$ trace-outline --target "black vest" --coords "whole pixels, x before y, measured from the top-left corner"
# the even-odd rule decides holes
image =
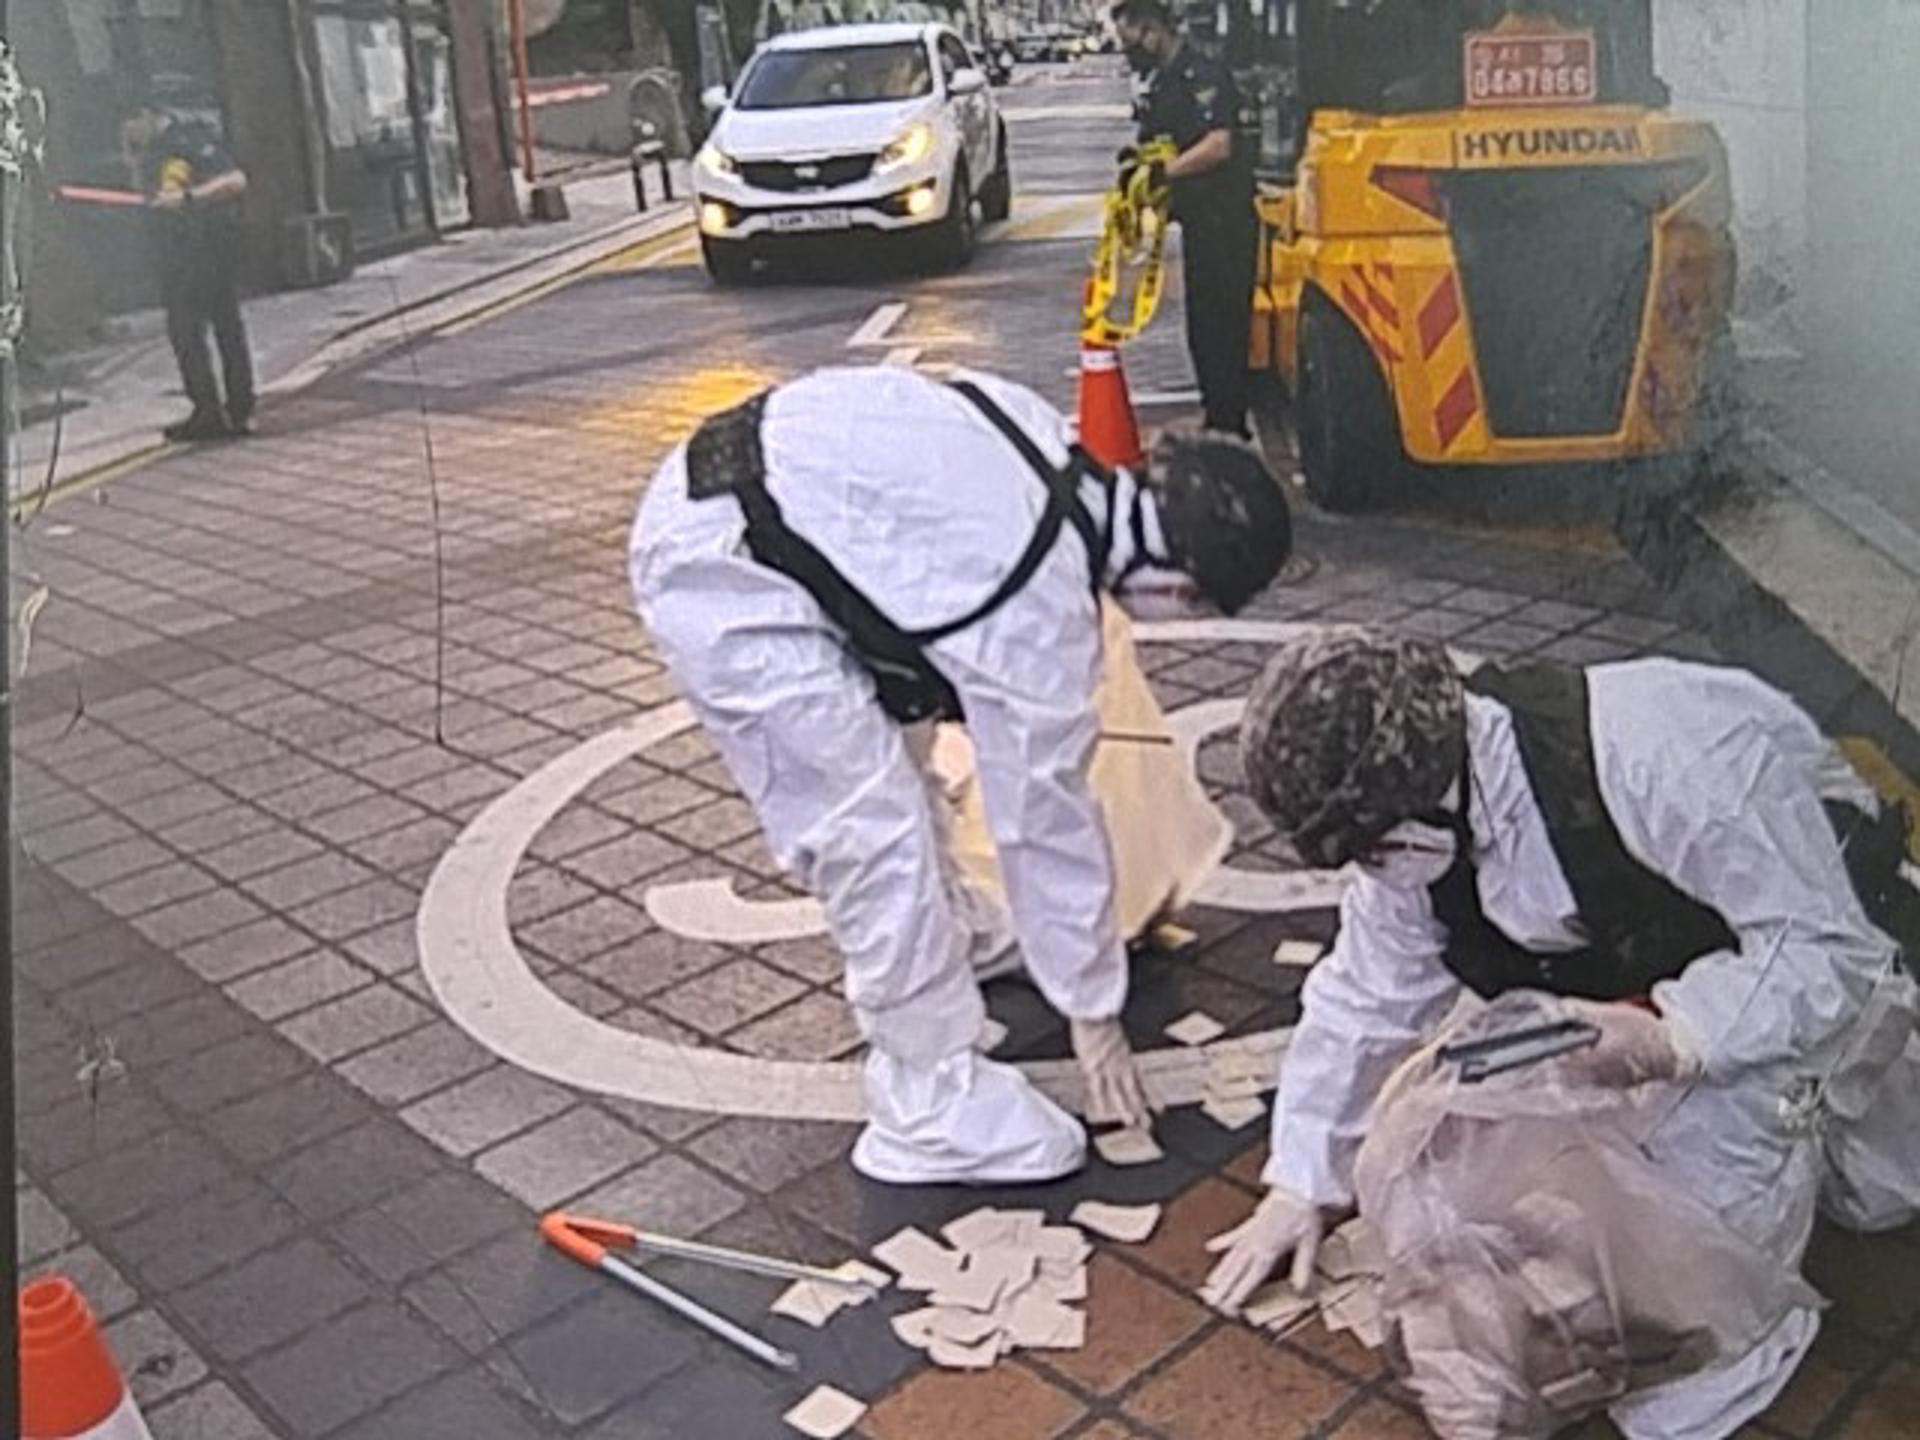
[[[1578,668],[1529,663],[1509,668],[1487,666],[1467,679],[1467,688],[1508,708],[1526,775],[1573,898],[1588,945],[1572,952],[1538,954],[1516,943],[1487,918],[1480,904],[1468,817],[1471,774],[1464,774],[1454,822],[1455,857],[1448,871],[1431,889],[1435,912],[1450,932],[1444,963],[1465,985],[1486,999],[1520,987],[1604,1001],[1644,995],[1659,981],[1677,977],[1693,958],[1737,943],[1724,918],[1636,860],[1625,847],[1603,801],[1594,762],[1586,676]],[[1907,843],[1904,809],[1886,804],[1874,818],[1850,806],[1830,802],[1826,808],[1858,895],[1871,919],[1905,947],[1915,935],[1916,897],[1898,874]]]
[[[1028,583],[1056,542],[1064,523],[1072,523],[1088,549],[1094,587],[1102,581],[1107,547],[1079,493],[1083,479],[1105,475],[1084,451],[1075,446],[1065,467],[1053,466],[1030,436],[976,385],[960,380],[951,386],[1003,435],[1048,491],[1048,503],[1025,550],[994,592],[967,614],[939,625],[909,631],[898,625],[847,579],[814,544],[790,528],[768,489],[760,429],[769,391],[703,422],[687,446],[688,493],[695,500],[730,494],[744,511],[748,549],[758,563],[799,582],[846,638],[850,652],[872,676],[880,706],[899,723],[964,718],[957,693],[925,653],[928,645],[980,621],[1004,605]]]

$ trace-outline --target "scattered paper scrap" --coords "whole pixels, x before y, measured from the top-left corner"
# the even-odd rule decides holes
[[[936,1332],[928,1348],[929,1359],[942,1368],[965,1370],[983,1370],[991,1367],[1000,1355],[1000,1337],[997,1333],[975,1345],[959,1344]]]
[[[991,1055],[1004,1043],[1010,1032],[1005,1024],[989,1016],[984,1021],[980,1035],[975,1043],[974,1049],[982,1054]]]
[[[1270,1284],[1255,1293],[1242,1308],[1242,1317],[1250,1326],[1270,1331],[1285,1331],[1318,1307],[1317,1298],[1294,1289],[1290,1283],[1282,1281]]]
[[[1356,1218],[1335,1230],[1324,1243],[1317,1257],[1317,1268],[1327,1279],[1342,1280],[1364,1275],[1377,1276],[1383,1271],[1383,1260],[1377,1235],[1370,1223],[1363,1218]]]
[[[1133,1128],[1103,1132],[1095,1136],[1094,1143],[1102,1158],[1110,1165],[1125,1167],[1154,1163],[1162,1159],[1164,1154],[1149,1130]]]
[[[1166,1027],[1164,1033],[1170,1038],[1184,1045],[1193,1046],[1204,1045],[1226,1033],[1226,1027],[1217,1020],[1201,1011],[1193,1011]]]
[[[1210,1075],[1207,1084],[1206,1098],[1224,1101],[1249,1099],[1261,1096],[1272,1084],[1271,1079],[1258,1074],[1216,1074]]]
[[[937,1313],[931,1306],[898,1315],[891,1320],[890,1325],[896,1335],[904,1344],[916,1349],[925,1349],[929,1347],[936,1332]]]
[[[873,1256],[898,1274],[900,1289],[911,1292],[927,1292],[937,1289],[958,1275],[963,1259],[962,1255],[941,1245],[916,1228],[907,1227],[873,1249]]]
[[[1203,1112],[1223,1127],[1230,1130],[1238,1130],[1260,1119],[1266,1112],[1266,1103],[1256,1096],[1236,1099],[1230,1098],[1224,1099],[1211,1096],[1201,1104]]]
[[[979,1252],[1004,1244],[1019,1244],[1040,1231],[1046,1219],[1044,1211],[1032,1210],[1015,1211],[981,1208],[959,1217],[942,1228],[941,1235],[956,1251]]]
[[[1124,1206],[1089,1200],[1076,1205],[1071,1217],[1074,1223],[1114,1241],[1129,1244],[1141,1243],[1149,1237],[1158,1224],[1162,1211],[1160,1205]]]
[[[1278,965],[1305,968],[1316,964],[1324,954],[1325,947],[1319,941],[1284,940],[1276,948],[1273,955],[1273,962]]]
[[[832,1286],[817,1281],[803,1280],[794,1283],[771,1304],[770,1313],[796,1320],[814,1328],[822,1328],[843,1306],[839,1294],[846,1293],[848,1303],[858,1303],[857,1298]]]
[[[1029,1287],[1032,1292],[1059,1301],[1083,1301],[1089,1296],[1085,1265],[1078,1266],[1065,1274],[1050,1273],[1047,1263],[1043,1262],[1040,1272]]]
[[[942,1236],[955,1246],[949,1251],[915,1229],[900,1232],[874,1253],[901,1273],[901,1289],[913,1289],[922,1278],[935,1278],[926,1307],[892,1318],[891,1327],[904,1344],[925,1351],[936,1366],[967,1370],[985,1369],[1015,1349],[1073,1349],[1085,1344],[1085,1318],[1069,1304],[1087,1296],[1086,1266],[1093,1247],[1075,1225],[1048,1225],[1043,1211],[982,1208],[956,1218],[942,1228]]]
[[[1054,1274],[1062,1274],[1084,1265],[1090,1257],[1092,1248],[1078,1228],[1070,1225],[1043,1227],[1033,1238],[1034,1250],[1043,1271]]]
[[[866,1404],[831,1386],[824,1385],[817,1388],[782,1417],[788,1425],[815,1440],[836,1440],[854,1427],[868,1410]]]
[[[1278,1338],[1290,1332],[1316,1313],[1330,1331],[1349,1331],[1369,1349],[1379,1349],[1385,1342],[1387,1327],[1381,1298],[1383,1255],[1376,1231],[1361,1217],[1341,1226],[1323,1242],[1316,1264],[1317,1285],[1311,1294],[1302,1293],[1283,1281],[1264,1286],[1242,1307],[1241,1316],[1249,1324]]]
[[[1066,1350],[1079,1349],[1085,1344],[1085,1313],[1048,1297],[1026,1292],[1015,1298],[1007,1308],[1006,1335],[1016,1347],[1029,1349]]]
[[[892,1282],[890,1276],[855,1259],[834,1268],[836,1273],[870,1287],[864,1291],[823,1281],[806,1280],[796,1281],[774,1301],[770,1308],[770,1313],[793,1319],[818,1329],[842,1310],[866,1303],[874,1298]]]

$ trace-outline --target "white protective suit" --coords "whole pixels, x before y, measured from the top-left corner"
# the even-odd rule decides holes
[[[1723,916],[1739,947],[1696,958],[1679,978],[1656,986],[1654,1002],[1705,1069],[1645,1138],[1646,1151],[1676,1186],[1711,1206],[1740,1236],[1796,1267],[1820,1201],[1842,1223],[1880,1229],[1906,1222],[1920,1205],[1920,1060],[1911,1044],[1916,1000],[1891,939],[1868,922],[1844,868],[1821,799],[1840,799],[1873,812],[1878,802],[1809,718],[1782,695],[1743,671],[1651,659],[1588,669],[1593,749],[1601,794],[1623,842],[1635,858]],[[1448,939],[1427,893],[1451,860],[1451,835],[1437,853],[1402,852],[1381,869],[1360,872],[1343,899],[1339,939],[1305,984],[1303,1013],[1282,1070],[1265,1179],[1331,1209],[1353,1204],[1352,1171],[1372,1100],[1395,1067],[1453,1011],[1463,989],[1440,961]],[[1518,943],[1540,950],[1577,950],[1576,908],[1522,763],[1507,709],[1471,692],[1466,699],[1478,889],[1485,915]],[[1614,1407],[1613,1418],[1634,1440],[1715,1440],[1771,1404],[1814,1338],[1817,1314],[1801,1308],[1740,1362],[1652,1390]]]
[[[853,1155],[861,1171],[881,1180],[1004,1182],[1056,1178],[1082,1163],[1085,1132],[1011,1069],[973,1054],[986,1014],[969,958],[971,901],[947,861],[925,748],[878,706],[870,678],[805,588],[749,555],[742,512],[732,498],[690,499],[683,449],[663,464],[641,504],[631,540],[631,576],[640,613],[762,824],[774,854],[821,902],[846,964],[846,993],[870,1047],[865,1076],[869,1123]],[[1101,665],[1100,618],[1086,546],[1067,525],[1025,588],[991,615],[928,647],[964,706],[1009,909],[1028,972],[1051,1005],[1069,1019],[1109,1019],[1120,1014],[1127,988],[1126,956],[1114,917],[1114,873],[1101,813],[1086,778],[1099,727],[1093,701]],[[901,367],[820,370],[773,391],[760,429],[769,489],[788,523],[903,629],[930,627],[967,613],[991,594],[1025,550],[1048,499],[1041,480],[971,403],[949,387]],[[984,375],[968,375],[1058,464],[1068,459],[1065,420],[1034,393]],[[1089,507],[1104,522],[1108,498],[1090,481]],[[1120,526],[1110,567],[1125,563],[1127,526]],[[1115,504],[1130,504],[1132,479],[1121,474]]]

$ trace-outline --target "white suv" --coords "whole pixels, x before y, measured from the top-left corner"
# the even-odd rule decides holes
[[[957,33],[938,23],[832,26],[779,36],[759,48],[746,64],[730,98],[715,90],[705,97],[719,113],[694,165],[694,200],[707,270],[718,284],[745,279],[755,257],[788,236],[859,232],[915,232],[931,249],[930,260],[957,268],[971,256],[977,202],[987,220],[1005,219],[1012,203],[1006,132],[982,69]]]

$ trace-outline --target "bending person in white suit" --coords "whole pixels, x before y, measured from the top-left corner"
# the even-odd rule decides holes
[[[1065,418],[1029,390],[977,374],[946,385],[900,367],[826,369],[781,386],[709,421],[662,466],[641,504],[630,545],[638,610],[763,826],[776,858],[820,900],[846,964],[846,991],[869,1047],[864,1076],[869,1121],[852,1155],[863,1174],[893,1183],[1039,1181],[1070,1173],[1084,1161],[1084,1130],[1014,1070],[975,1053],[986,1016],[972,962],[991,954],[973,897],[945,853],[937,795],[924,768],[928,722],[963,718],[971,739],[1020,959],[1048,1002],[1068,1020],[1093,1119],[1147,1123],[1147,1102],[1119,1019],[1127,989],[1126,955],[1114,918],[1114,874],[1101,812],[1086,779],[1099,728],[1094,700],[1101,664],[1099,596],[1155,573],[1187,576],[1204,599],[1231,613],[1265,588],[1287,556],[1291,531],[1282,491],[1250,446],[1209,434],[1163,437],[1141,474],[1106,471],[1071,444]]]

